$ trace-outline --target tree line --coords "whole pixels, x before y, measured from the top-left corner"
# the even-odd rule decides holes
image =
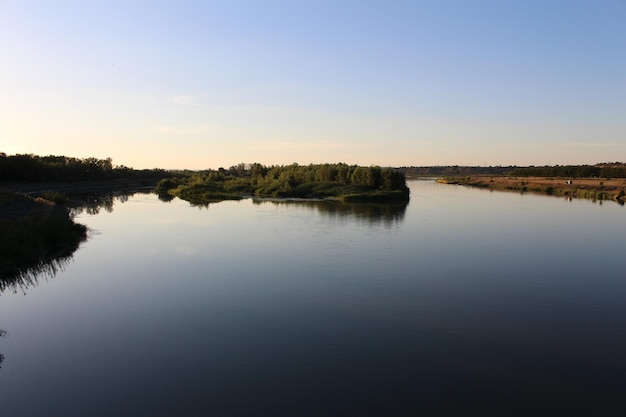
[[[473,166],[419,166],[401,167],[397,169],[409,177],[464,176],[477,176],[482,175],[489,176],[550,177],[591,178],[593,177],[604,178],[622,178],[626,177],[626,164],[619,162],[612,162],[610,163],[600,163],[593,165],[577,165],[533,166],[522,167],[514,166],[491,166],[487,167]]]
[[[613,163],[604,163],[593,165],[562,165],[537,167],[533,166],[516,168],[510,172],[510,175],[522,177],[559,177],[582,178],[626,178],[626,164],[618,162]]]
[[[63,156],[39,156],[31,154],[22,154],[10,155],[0,152],[0,181],[7,182],[11,181],[18,182],[67,181],[96,180],[106,180],[119,179],[164,177],[168,175],[165,170],[160,169],[142,170],[136,170],[122,165],[114,167],[111,158],[101,159],[90,157],[85,159]]]
[[[309,182],[315,182],[336,183],[346,185],[366,186],[374,189],[386,191],[406,189],[405,177],[403,173],[389,167],[383,168],[376,166],[365,167],[356,165],[348,165],[344,163],[299,165],[295,163],[287,166],[274,165],[269,167],[256,163],[250,165],[248,169],[240,170],[241,164],[236,168],[240,177],[248,177],[257,185],[273,186],[294,187]]]
[[[487,167],[475,166],[466,166],[453,165],[449,166],[406,166],[398,168],[398,170],[404,173],[408,177],[434,177],[441,176],[462,175],[466,176],[485,175],[494,176],[503,175],[507,175],[517,167],[509,166],[491,166]]]
[[[378,166],[365,167],[356,165],[348,165],[344,163],[300,165],[296,163],[289,165],[278,165],[266,166],[258,163],[248,164],[241,163],[226,169],[200,171],[196,173],[191,173],[190,183],[207,183],[211,182],[220,183],[240,179],[246,180],[240,184],[248,184],[255,189],[261,187],[269,190],[278,189],[290,189],[306,183],[320,182],[347,185],[365,186],[382,191],[405,190],[406,186],[405,176],[401,171],[391,168],[382,168]]]

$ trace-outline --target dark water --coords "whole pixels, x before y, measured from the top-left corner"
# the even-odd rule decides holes
[[[0,415],[13,416],[237,416],[590,415],[622,415],[626,398],[626,209],[616,204],[486,191],[419,181],[411,183],[412,195],[409,207],[343,206],[328,203],[224,202],[201,208],[176,200],[165,204],[152,195],[135,195],[104,210],[81,213],[77,219],[95,232],[55,276],[0,295],[0,326],[9,336],[0,340],[0,351],[5,357],[0,374]]]

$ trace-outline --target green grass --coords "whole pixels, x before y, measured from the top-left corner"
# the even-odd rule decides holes
[[[355,202],[359,201],[366,202],[408,201],[409,197],[408,189],[404,191],[400,190],[388,191],[376,190],[366,186],[352,185],[346,185],[333,182],[306,182],[292,187],[288,182],[275,182],[267,184],[262,184],[254,188],[243,181],[239,181],[235,184],[227,183],[218,183],[183,185],[169,191],[170,194],[193,203],[207,203],[225,200],[235,200],[240,199],[247,195],[254,195],[260,197],[291,198],[334,198],[348,202]]]
[[[194,204],[202,204],[226,200],[238,200],[242,198],[240,195],[228,192],[224,190],[211,185],[206,185],[197,184],[189,186],[182,186],[170,191],[171,194]]]

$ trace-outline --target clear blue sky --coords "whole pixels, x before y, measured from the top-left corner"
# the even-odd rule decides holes
[[[114,163],[140,168],[218,168],[245,162],[272,164],[335,162],[388,166],[417,165],[510,165],[578,164],[626,160],[626,0],[584,0],[276,1],[62,1],[0,0],[0,152],[111,158]]]

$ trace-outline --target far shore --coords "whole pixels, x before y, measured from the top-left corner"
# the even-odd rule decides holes
[[[74,194],[120,191],[130,191],[153,190],[160,178],[143,178],[141,179],[121,179],[109,180],[87,181],[65,182],[20,182],[0,183],[0,190],[15,192],[31,196],[35,196],[50,192],[66,193],[76,193]]]
[[[534,177],[490,176],[469,176],[467,177],[447,177],[436,180],[441,183],[465,185],[495,190],[531,192],[576,198],[584,198],[596,200],[614,200],[623,205],[626,198],[626,178],[576,178]]]

